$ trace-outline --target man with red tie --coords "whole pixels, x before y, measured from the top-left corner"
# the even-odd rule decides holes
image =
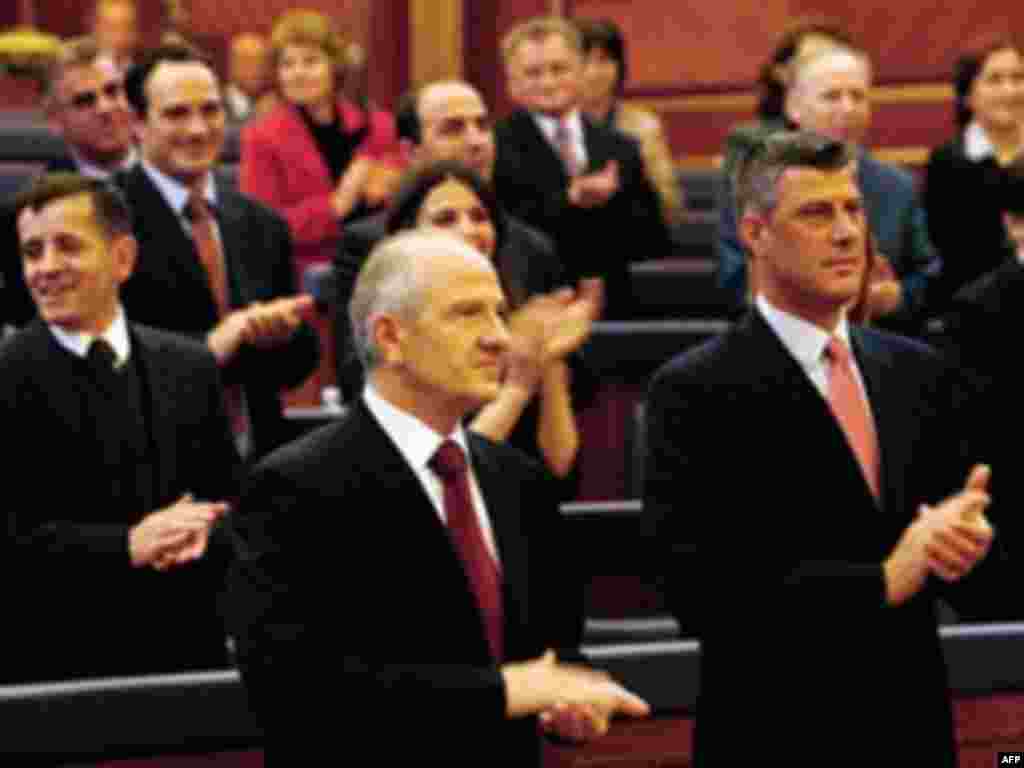
[[[540,766],[537,717],[562,736],[585,739],[603,733],[612,714],[645,714],[647,705],[599,673],[557,661],[551,649],[576,647],[581,635],[572,601],[581,600],[578,575],[571,572],[555,496],[543,470],[514,449],[462,429],[462,418],[498,395],[508,335],[503,318],[507,306],[492,263],[466,243],[440,232],[409,232],[379,243],[360,272],[349,308],[355,342],[367,372],[367,387],[346,418],[276,452],[257,466],[241,505],[238,564],[231,580],[240,666],[253,708],[266,726],[268,758],[283,765],[317,764],[348,749],[373,750],[367,763]]]
[[[684,629],[702,641],[702,685],[697,714],[697,765],[730,763],[738,735],[788,766],[819,765],[840,756],[843,765],[956,765],[948,686],[936,628],[936,597],[947,598],[966,612],[988,611],[1003,564],[986,517],[988,474],[971,444],[971,401],[958,372],[933,350],[915,341],[848,324],[845,310],[858,295],[866,265],[866,215],[850,147],[808,132],[779,132],[754,149],[739,172],[737,190],[740,231],[760,277],[754,309],[730,332],[667,363],[655,376],[650,392],[645,507],[655,531],[667,601]]]
[[[279,391],[298,385],[315,369],[320,354],[317,334],[304,319],[314,307],[312,297],[295,295],[291,239],[283,219],[263,205],[239,193],[231,183],[214,171],[227,134],[221,85],[211,65],[186,46],[168,45],[154,49],[128,72],[125,83],[126,95],[137,117],[141,160],[134,168],[115,177],[135,213],[133,233],[139,245],[138,266],[122,293],[128,315],[141,322],[204,340],[220,366],[237,443],[246,455],[259,457],[288,439],[293,432],[285,421]]]

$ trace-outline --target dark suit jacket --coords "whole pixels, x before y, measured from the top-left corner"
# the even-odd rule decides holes
[[[208,352],[190,340],[141,326],[131,326],[132,356],[139,366],[144,414],[149,421],[155,474],[152,492],[139,509],[120,494],[116,468],[105,465],[103,432],[98,433],[81,387],[81,362],[60,347],[41,320],[35,320],[0,348],[0,420],[12,449],[6,459],[7,504],[1,568],[8,577],[5,604],[5,651],[0,679],[25,681],[103,675],[152,673],[226,666],[223,626],[217,608],[231,546],[217,534],[202,560],[165,573],[130,566],[128,530],[149,513],[173,503],[187,491],[204,500],[229,500],[235,497],[239,461],[228,428],[216,366]]]
[[[540,765],[534,720],[507,721],[500,671],[489,651],[476,604],[456,553],[430,499],[392,442],[360,399],[345,418],[281,449],[256,467],[241,505],[239,558],[230,583],[240,666],[252,705],[266,729],[269,753],[283,765],[313,764],[357,741],[370,747],[385,764],[480,765],[481,749],[500,754],[502,765]],[[469,433],[472,461],[494,529],[502,567],[507,661],[533,658],[546,647],[573,647],[580,637],[579,590],[569,588],[576,572],[563,560],[556,575],[552,554],[564,555],[558,511],[543,473],[514,450]],[[313,689],[329,692],[329,706]]]
[[[654,377],[649,397],[649,457],[645,480],[645,502],[669,606],[685,629],[701,640],[702,664],[697,733],[698,766],[729,763],[737,733],[766,754],[784,754],[786,766],[819,766],[822,754],[839,752],[845,765],[896,764],[912,758],[930,766],[955,766],[952,724],[944,663],[936,632],[936,580],[900,608],[886,606],[882,565],[922,502],[936,503],[961,487],[974,456],[969,390],[957,372],[934,351],[908,339],[854,326],[853,347],[873,411],[881,450],[881,504],[877,504],[828,405],[758,312],[752,312],[731,331],[669,362]],[[985,597],[1006,593],[994,582],[1004,572],[1001,554],[995,550],[965,580],[943,593],[972,619],[997,610]]]
[[[933,150],[928,159],[923,199],[928,218],[929,233],[943,260],[942,298],[947,299],[962,287],[999,266],[1008,237],[1001,217],[1009,174],[991,157],[978,161],[971,160],[965,155],[963,134]]]
[[[134,231],[140,247],[135,271],[122,289],[122,297],[127,315],[137,321],[203,339],[218,321],[217,307],[192,241],[175,214],[140,165],[117,177],[134,213]],[[270,210],[233,190],[229,184],[217,182],[218,207],[216,212],[227,267],[231,308],[243,307],[255,301],[267,301],[295,293],[289,234],[283,221]],[[225,385],[241,384],[244,388],[252,428],[255,454],[264,454],[290,436],[282,412],[279,390],[300,384],[316,367],[320,354],[317,333],[305,323],[285,345],[267,349],[245,346],[230,364],[220,372]]]
[[[913,178],[906,171],[878,161],[869,152],[861,152],[857,168],[858,180],[865,203],[870,232],[876,238],[879,252],[886,256],[901,282],[903,306],[895,313],[878,321],[879,326],[907,334],[919,334],[927,314],[929,300],[938,281],[942,265],[929,239],[924,210],[918,201]],[[720,218],[717,243],[719,260],[718,282],[727,292],[735,308],[740,311],[746,307],[748,290],[746,256],[740,241],[731,179],[723,177],[723,191],[720,197]]]
[[[336,292],[335,309],[335,337],[339,384],[346,399],[357,397],[362,390],[363,372],[352,343],[352,331],[348,313],[348,307],[358,274],[374,246],[386,236],[387,212],[365,218],[346,227],[334,259]],[[514,305],[535,294],[549,292],[563,285],[562,265],[548,237],[511,216],[505,216],[506,231],[504,241],[494,259],[507,296]]]
[[[1006,418],[1017,414],[1023,383],[1019,361],[1020,329],[1024,307],[1024,267],[1011,249],[1003,248],[1004,261],[1000,266],[962,287],[954,296],[945,318],[946,333],[959,362],[975,376],[987,395],[991,417],[982,422],[982,436],[984,453],[993,464],[993,493],[1000,502],[999,508],[1003,513],[996,523],[1005,547],[1013,554],[1024,550],[1024,523],[1018,513],[1024,503],[1024,487],[1017,466],[1019,461],[1018,430],[1006,428]]]
[[[588,172],[599,170],[613,159],[619,164],[620,189],[604,206],[586,209],[570,205],[568,198],[569,179],[561,159],[543,135],[530,112],[519,110],[496,126],[497,155],[493,181],[501,204],[513,215],[551,237],[565,266],[567,282],[574,283],[582,276],[603,276],[606,281],[606,318],[613,319],[628,316],[632,300],[628,266],[630,261],[668,256],[670,249],[669,239],[656,193],[646,178],[637,143],[612,129],[596,125],[584,118],[584,136],[588,160]]]

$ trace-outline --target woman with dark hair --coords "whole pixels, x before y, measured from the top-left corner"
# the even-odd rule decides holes
[[[645,173],[658,195],[664,219],[669,226],[678,221],[682,213],[683,203],[676,177],[673,159],[660,119],[652,111],[621,103],[627,74],[625,42],[620,29],[611,20],[576,19],[575,23],[581,33],[585,62],[583,75],[582,110],[595,122],[612,127],[633,138],[639,142]]]
[[[475,417],[470,428],[496,441],[507,441],[542,460],[555,477],[564,478],[572,471],[579,445],[579,436],[574,416],[569,357],[587,339],[592,322],[600,312],[601,280],[583,281],[578,293],[566,288],[530,285],[522,276],[528,272],[510,258],[498,260],[508,224],[490,187],[477,173],[454,161],[443,161],[424,166],[407,177],[393,201],[388,219],[388,233],[423,227],[449,229],[492,259],[509,303],[510,338],[504,381],[498,398],[483,408]]]
[[[749,151],[769,134],[795,127],[785,118],[784,105],[793,64],[799,60],[805,60],[821,50],[838,46],[856,48],[853,39],[837,22],[825,18],[811,17],[795,20],[783,33],[760,72],[758,83],[759,96],[758,118],[755,122],[741,124],[732,129],[725,143],[718,200],[719,222],[717,244],[719,265],[717,278],[719,284],[731,300],[737,313],[746,310],[749,288],[745,252],[739,240],[733,193],[734,176],[741,160]]]
[[[375,168],[397,154],[398,146],[393,117],[387,112],[355,103],[339,95],[346,64],[347,47],[328,16],[310,10],[292,10],[277,19],[272,30],[271,45],[279,89],[284,102],[262,118],[243,128],[239,180],[241,190],[272,207],[286,219],[292,236],[295,266],[300,280],[307,265],[331,261],[342,222],[365,213],[368,208],[386,202],[374,185]]]
[[[943,296],[951,297],[959,288],[998,266],[1006,252],[1007,235],[1002,216],[1002,201],[1008,168],[1024,149],[1024,52],[1015,40],[1005,37],[972,47],[958,58],[954,68],[955,118],[957,133],[953,139],[932,151],[927,166],[924,200],[931,238],[943,260]]]

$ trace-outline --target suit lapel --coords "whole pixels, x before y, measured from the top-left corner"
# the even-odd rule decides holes
[[[152,442],[150,447],[156,474],[153,485],[156,498],[151,500],[153,509],[173,501],[169,481],[178,476],[176,458],[178,454],[176,422],[169,416],[173,412],[176,394],[172,383],[176,381],[173,362],[169,361],[162,345],[143,328],[131,327],[133,351],[138,366],[142,387],[142,407],[149,426]]]
[[[810,380],[806,372],[759,313],[755,311],[747,317],[751,325],[747,335],[752,346],[747,356],[758,376],[754,387],[772,393],[772,403],[762,407],[781,407],[778,415],[795,433],[819,436],[807,448],[814,453],[813,461],[820,466],[829,468],[838,481],[833,490],[838,495],[843,494],[842,488],[848,488],[850,493],[861,493],[867,503],[878,504],[865,479],[859,463],[826,400]],[[880,417],[876,412],[876,424]]]
[[[903,508],[903,476],[895,468],[909,466],[909,457],[906,452],[909,443],[905,438],[912,430],[912,424],[907,421],[912,418],[913,410],[907,405],[915,400],[895,396],[891,386],[899,379],[892,375],[892,359],[884,345],[880,344],[876,336],[866,333],[863,329],[851,326],[851,337],[855,357],[867,390],[867,394],[875,424],[878,445],[880,472],[879,484],[882,491],[882,501],[885,508],[896,510]]]
[[[526,157],[535,159],[530,165],[535,165],[544,172],[558,178],[562,186],[568,185],[568,177],[561,158],[542,132],[533,116],[528,111],[519,112],[520,134],[523,144],[523,151]]]
[[[587,172],[598,171],[604,167],[611,158],[611,151],[609,143],[604,140],[605,138],[600,131],[588,118],[581,116],[587,157]]]
[[[234,307],[245,307],[255,298],[247,295],[247,287],[253,284],[246,271],[244,255],[245,243],[244,212],[239,195],[227,185],[215,178],[216,190],[218,203],[217,210],[217,220],[221,235],[222,248],[229,288],[229,306]]]
[[[527,583],[524,571],[526,564],[523,559],[525,548],[520,540],[522,535],[518,522],[520,510],[509,504],[510,500],[519,496],[510,493],[506,476],[493,454],[484,450],[485,442],[469,431],[473,468],[485,502],[499,557],[507,626],[511,617],[507,615],[512,607],[507,586]]]
[[[166,268],[184,275],[184,280],[171,279],[171,283],[180,287],[182,283],[192,285],[193,295],[204,297],[207,312],[216,317],[217,309],[210,289],[207,275],[199,260],[192,239],[186,232],[177,215],[148,177],[141,166],[137,165],[129,173],[131,201],[137,215],[136,230],[144,233],[150,247],[143,250],[143,259],[161,258]],[[159,272],[155,265],[147,265],[148,270]]]

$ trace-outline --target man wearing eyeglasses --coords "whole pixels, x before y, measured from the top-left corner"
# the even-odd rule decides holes
[[[94,178],[109,179],[116,170],[132,168],[136,161],[136,151],[132,142],[132,115],[124,93],[123,75],[108,56],[104,56],[92,37],[80,37],[66,42],[60,49],[51,70],[44,99],[44,106],[49,127],[64,139],[66,152],[49,160],[45,172],[71,172]],[[37,312],[22,277],[13,212],[5,202],[0,215],[0,233],[4,241],[0,246],[0,329],[7,325],[22,326],[34,317]]]
[[[100,55],[100,50],[93,38],[83,37],[69,42],[62,47],[52,71],[46,96],[46,113],[51,128],[63,137],[69,155],[51,160],[47,167],[47,171],[70,171],[97,178],[109,178],[115,171],[131,167],[137,158],[132,142],[132,115],[124,94],[123,75],[109,59]]]

